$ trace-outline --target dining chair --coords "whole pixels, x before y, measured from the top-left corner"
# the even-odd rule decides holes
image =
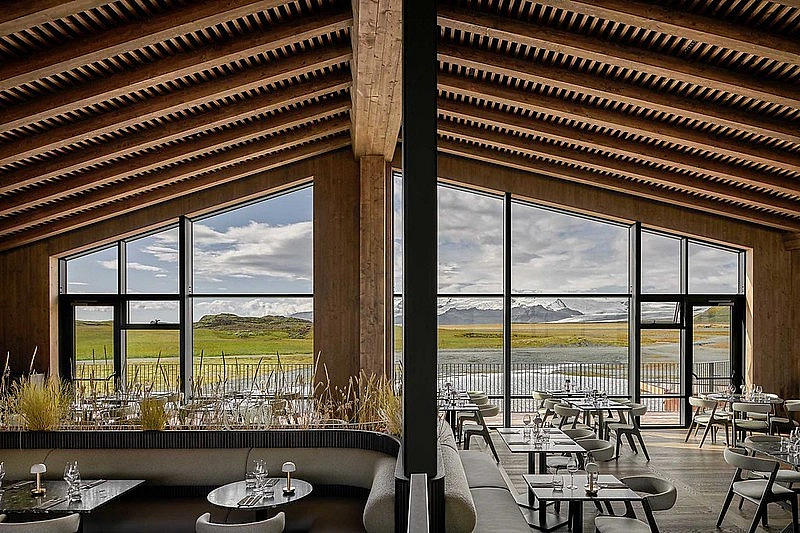
[[[792,488],[793,483],[800,483],[800,472],[793,469],[779,468],[776,475],[775,481],[778,483],[783,483],[787,484],[787,488]],[[767,435],[750,435],[745,440],[745,444],[749,443],[766,442],[779,444],[781,440],[781,436]],[[758,477],[766,477],[766,475],[762,473],[754,473],[752,474]]]
[[[778,415],[770,417],[771,434],[776,434],[791,433],[792,430],[800,424],[794,419],[793,413],[800,411],[800,400],[791,400],[787,399],[781,404],[776,406],[775,413]]]
[[[572,429],[576,429],[578,426],[578,419],[581,413],[580,409],[575,408],[562,404],[556,404],[553,408],[554,412],[559,418],[559,428],[563,428],[566,424]],[[582,424],[581,427],[589,427]]]
[[[552,396],[548,393],[541,391],[532,391],[532,397],[535,401],[535,408],[538,413],[543,420],[547,419],[548,413],[548,409],[545,404],[545,400],[549,400]]]
[[[495,416],[499,413],[499,407],[493,404],[488,404],[483,406],[479,406],[479,409],[476,413],[478,417],[478,423],[465,425],[463,428],[464,449],[468,451],[471,438],[477,435],[483,437],[493,454],[497,463],[501,463],[499,457],[491,437],[489,430],[484,418]]]
[[[621,478],[621,481],[634,491],[641,493],[647,493],[643,496],[642,503],[647,522],[637,519],[630,502],[626,502],[626,516],[613,516],[603,515],[595,518],[595,528],[598,533],[660,533],[653,511],[663,511],[671,509],[675,504],[677,497],[677,488],[667,480],[654,476],[640,475]]]
[[[619,453],[622,435],[626,437],[633,452],[639,454],[634,442],[633,437],[637,439],[647,460],[650,460],[640,429],[640,419],[647,411],[647,405],[638,403],[630,403],[631,409],[629,412],[629,419],[624,422],[606,424],[609,434],[613,432],[616,439],[615,454],[615,458],[619,459]]]
[[[693,396],[689,398],[690,405],[695,408],[690,425],[685,438],[686,443],[694,430],[695,437],[700,427],[705,427],[699,446],[701,449],[710,431],[712,443],[716,443],[716,432],[720,426],[725,428],[726,442],[729,442],[729,435],[730,415],[727,413],[718,413],[717,408],[718,404],[717,401]]]
[[[768,434],[770,430],[769,414],[772,412],[772,404],[762,403],[734,402],[732,406],[733,415],[732,422],[733,446],[737,446],[736,445],[740,432],[743,440],[747,432],[758,432]],[[766,415],[766,418],[761,418],[757,415]]]
[[[464,412],[456,414],[456,428],[454,428],[456,440],[461,443],[463,425],[465,421],[471,421],[477,423],[479,423],[478,415],[476,411]],[[489,400],[488,395],[481,391],[467,391],[470,401],[478,406],[484,406],[489,404]]]
[[[199,517],[196,522],[195,529],[196,533],[283,533],[285,525],[285,513],[280,511],[277,515],[266,520],[256,522],[233,524],[223,524],[210,522],[210,513],[205,513]]]
[[[764,527],[768,525],[767,505],[771,503],[788,502],[791,506],[793,526],[793,533],[800,533],[800,526],[798,526],[798,517],[797,494],[792,490],[775,483],[775,480],[779,466],[777,461],[749,456],[736,449],[726,448],[723,453],[725,461],[736,469],[717,521],[716,526],[720,527],[733,498],[736,495],[757,505],[757,509],[749,529],[749,533],[755,533],[760,520]],[[765,474],[767,478],[750,479],[742,473],[746,471]]]
[[[574,429],[566,428],[562,429],[562,432],[570,438],[577,442],[583,439],[593,439],[598,437],[594,430],[584,427],[579,427]]]
[[[553,398],[548,398],[544,400],[545,413],[543,416],[543,422],[547,422],[551,418],[551,423],[556,424],[558,423],[557,416],[554,409],[555,406],[561,404],[561,400]]]
[[[0,532],[31,533],[75,533],[79,530],[81,517],[79,513],[74,513],[61,517],[30,522],[10,523],[4,521],[8,517],[4,514],[0,515]]]
[[[587,453],[591,453],[595,461],[604,462],[608,461],[614,458],[615,449],[613,444],[608,440],[593,438],[587,438],[576,441]]]

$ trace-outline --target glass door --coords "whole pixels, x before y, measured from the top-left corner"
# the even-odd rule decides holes
[[[737,386],[740,382],[741,371],[742,367],[740,338],[742,334],[741,321],[736,319],[739,315],[736,298],[725,301],[694,301],[689,303],[687,327],[692,364],[692,383],[691,392],[696,395],[717,391],[727,390],[730,385]]]
[[[72,310],[72,320],[67,332],[71,333],[72,339],[67,344],[71,349],[68,360],[69,372],[66,376],[73,379],[78,390],[83,396],[106,395],[113,392],[115,387],[115,378],[118,374],[115,360],[118,355],[118,341],[115,335],[116,306],[96,303],[74,303]]]

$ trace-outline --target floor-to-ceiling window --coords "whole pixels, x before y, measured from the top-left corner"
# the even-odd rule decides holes
[[[196,219],[183,219],[180,223],[66,259],[61,261],[62,291],[60,303],[62,375],[74,376],[82,386],[102,392],[137,389],[163,392],[181,390],[197,394],[238,391],[294,391],[311,387],[313,304],[312,273],[312,188],[306,186]]]
[[[439,189],[438,385],[449,382],[461,389],[485,391],[502,409],[494,423],[511,421],[532,408],[531,391],[561,387],[566,379],[579,388],[604,390],[613,395],[634,397],[649,405],[644,424],[675,425],[686,422],[687,397],[694,392],[727,388],[741,358],[741,321],[737,322],[734,309],[742,304],[743,252],[628,224],[543,206],[511,196],[442,184]],[[401,231],[401,176],[395,174],[395,338],[399,340],[402,315]],[[637,297],[640,321],[631,322],[632,297]],[[632,322],[640,342],[633,346],[630,336]],[[638,269],[642,279],[635,284],[629,275]],[[631,254],[631,238],[636,236],[640,246]]]

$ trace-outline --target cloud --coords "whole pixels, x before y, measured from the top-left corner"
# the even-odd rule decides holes
[[[99,265],[106,269],[112,270],[116,270],[118,262],[116,258],[115,259],[98,261]]]
[[[247,282],[247,287],[241,292],[266,291],[272,290],[266,284],[278,282],[289,283],[304,281],[307,286],[312,278],[312,266],[313,226],[311,221],[279,225],[251,221],[245,225],[228,227],[224,230],[216,230],[198,222],[194,226],[194,267],[195,285],[214,285],[218,279],[234,287],[237,279]],[[198,288],[198,293],[206,289]]]
[[[126,267],[130,270],[146,272],[154,272],[159,273],[164,272],[164,269],[156,266],[144,264],[136,262],[128,262]]]
[[[204,316],[225,313],[232,313],[241,316],[252,316],[259,317],[268,315],[287,316],[297,313],[305,313],[313,311],[313,302],[311,298],[296,298],[274,299],[252,298],[254,299],[201,299],[195,300],[193,320],[197,321]]]

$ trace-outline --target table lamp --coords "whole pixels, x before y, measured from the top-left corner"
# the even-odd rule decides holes
[[[286,485],[283,489],[284,494],[293,494],[295,491],[294,487],[291,486],[291,473],[296,471],[296,464],[290,461],[288,461],[283,463],[282,467],[282,471],[286,473],[287,476]]]
[[[36,475],[36,486],[31,489],[31,494],[35,496],[45,496],[46,490],[41,484],[41,475],[47,471],[45,464],[38,463],[31,466],[30,473]]]

